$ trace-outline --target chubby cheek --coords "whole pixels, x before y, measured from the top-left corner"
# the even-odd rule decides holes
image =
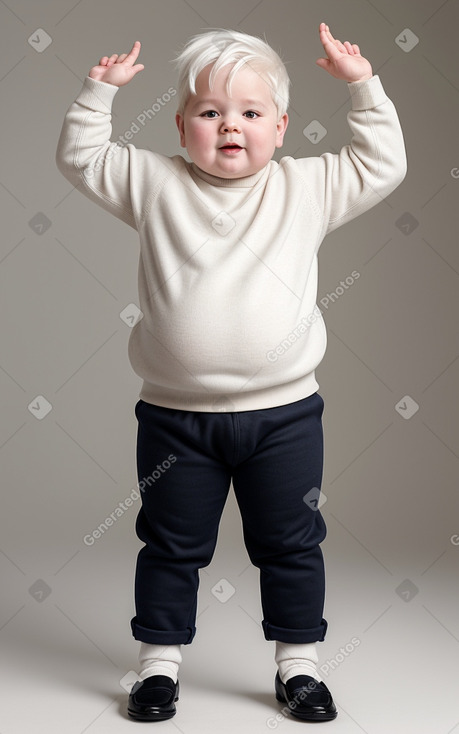
[[[248,142],[251,143],[250,148],[252,155],[258,159],[269,158],[271,157],[275,147],[275,139],[270,128],[263,131],[257,131],[257,135]]]
[[[205,128],[202,124],[192,122],[188,122],[188,125],[185,125],[185,133],[186,147],[190,150],[198,152],[205,152],[208,147],[209,147],[211,135],[209,130]]]

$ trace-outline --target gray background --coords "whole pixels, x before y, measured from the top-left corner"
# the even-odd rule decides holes
[[[2,149],[0,197],[2,231],[0,263],[1,321],[0,389],[2,402],[0,436],[2,477],[0,651],[3,684],[0,732],[117,732],[137,725],[125,717],[126,694],[136,675],[138,643],[130,635],[135,557],[141,545],[134,532],[137,501],[91,547],[83,541],[135,488],[136,403],[141,385],[126,356],[130,327],[119,316],[128,304],[137,303],[138,234],[75,191],[54,166],[55,150],[65,112],[80,90],[85,76],[101,56],[128,51],[135,39],[143,42],[140,59],[146,68],[115,96],[112,140],[125,132],[140,113],[177,82],[172,59],[190,35],[210,27],[228,27],[263,36],[284,58],[293,84],[289,126],[283,148],[276,155],[310,156],[337,150],[349,141],[347,87],[314,65],[322,51],[317,30],[321,20],[328,22],[337,38],[359,43],[398,109],[407,145],[408,175],[400,187],[375,208],[329,236],[320,248],[319,300],[356,269],[361,277],[324,312],[329,348],[316,374],[324,400],[325,464],[322,511],[329,531],[323,546],[327,572],[327,639],[318,645],[320,669],[341,713],[328,729],[355,734],[459,732],[457,574],[459,549],[458,480],[457,339],[459,128],[457,37],[459,14],[456,0],[323,0],[316,2],[261,0],[78,1],[0,0],[0,74]],[[273,694],[274,644],[262,636],[257,570],[249,564],[234,496],[231,492],[221,522],[218,547],[211,565],[201,573],[198,632],[193,644],[182,648],[182,693],[177,717],[157,726],[172,733],[292,730],[299,722],[283,719]],[[134,145],[173,155],[180,152],[173,100],[135,135]],[[313,144],[302,131],[314,119],[328,130],[321,142]],[[53,408],[41,420],[44,398]]]

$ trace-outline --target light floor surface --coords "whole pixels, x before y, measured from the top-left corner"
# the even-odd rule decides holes
[[[2,699],[0,719],[0,734],[115,734],[119,732],[154,731],[177,734],[237,733],[264,734],[274,730],[282,734],[309,730],[348,734],[459,734],[458,641],[419,605],[417,609],[393,605],[384,610],[357,638],[348,632],[357,627],[357,622],[343,604],[341,615],[334,601],[329,606],[334,620],[325,641],[318,644],[322,677],[332,692],[339,714],[334,721],[316,724],[292,720],[274,694],[274,642],[265,641],[254,617],[243,609],[221,607],[221,631],[214,624],[206,625],[206,607],[198,614],[199,631],[191,645],[182,646],[183,661],[180,670],[181,691],[176,716],[165,722],[135,722],[126,713],[128,690],[136,678],[137,642],[128,636],[122,625],[126,610],[114,610],[112,629],[106,624],[90,631],[89,624],[74,623],[70,601],[60,600],[52,606],[49,596],[49,608],[40,613],[27,604],[11,618],[0,636]],[[114,631],[119,639],[109,644]]]

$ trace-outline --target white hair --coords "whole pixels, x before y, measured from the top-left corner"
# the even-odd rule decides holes
[[[171,61],[176,63],[178,74],[178,113],[183,115],[186,104],[191,94],[196,94],[196,79],[200,72],[208,65],[214,62],[209,78],[209,86],[212,90],[216,74],[224,65],[233,64],[227,80],[227,93],[231,97],[231,84],[236,73],[244,64],[248,64],[250,68],[260,74],[269,87],[272,99],[277,109],[279,120],[287,110],[289,102],[289,90],[290,80],[284,64],[279,55],[262,39],[242,32],[222,29],[212,29],[191,37],[178,56]]]

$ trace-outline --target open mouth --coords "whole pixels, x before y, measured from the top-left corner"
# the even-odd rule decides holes
[[[240,151],[244,149],[243,148],[237,144],[233,143],[229,143],[224,145],[219,148],[222,152],[229,154],[236,154]]]

